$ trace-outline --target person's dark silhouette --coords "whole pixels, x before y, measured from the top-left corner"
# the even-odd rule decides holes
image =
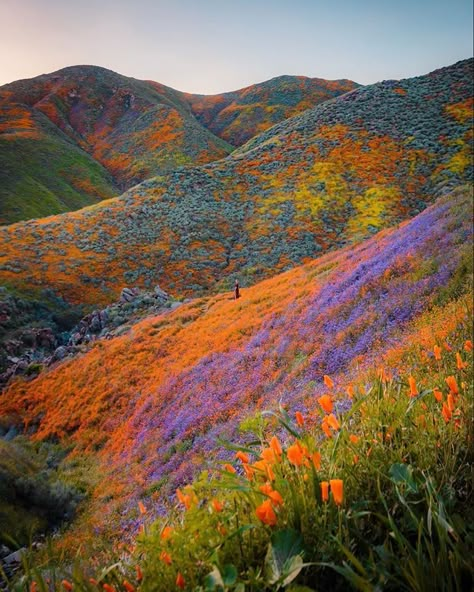
[[[234,298],[237,299],[240,297],[240,292],[238,280],[236,280],[235,283],[234,294]]]

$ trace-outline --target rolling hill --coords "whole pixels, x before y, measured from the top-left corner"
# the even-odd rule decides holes
[[[42,373],[35,381],[14,381],[0,399],[0,413],[4,423],[22,425],[33,439],[58,443],[73,450],[71,458],[81,462],[100,463],[102,478],[92,493],[85,519],[89,526],[132,530],[137,527],[136,500],[149,495],[158,513],[177,484],[187,481],[215,457],[217,437],[236,437],[240,423],[257,411],[275,407],[281,399],[290,415],[297,408],[310,420],[317,420],[316,398],[324,393],[323,374],[333,377],[337,414],[342,414],[351,406],[343,390],[348,383],[363,383],[365,374],[381,367],[392,374],[413,372],[420,356],[426,366],[434,345],[444,343],[448,349],[468,331],[473,305],[468,293],[472,281],[471,224],[472,194],[468,188],[460,188],[443,197],[412,220],[382,232],[359,245],[339,250],[244,290],[241,300],[234,301],[229,293],[192,300],[176,310],[141,321],[127,333],[108,341],[97,341],[89,351]],[[75,532],[71,536],[76,547],[79,535]]]
[[[96,66],[72,66],[55,72],[5,85],[0,88],[0,196],[2,200],[0,224],[74,210],[115,195],[144,180],[180,166],[199,165],[219,159],[231,152],[234,146],[224,140],[228,137],[240,142],[286,117],[353,88],[355,83],[284,77],[224,95],[223,99],[186,94],[153,81],[139,81]],[[215,102],[227,107],[216,123]],[[270,103],[268,110],[260,107],[263,100]],[[219,131],[219,138],[212,132],[215,126]],[[236,117],[237,111],[245,108],[245,112]]]
[[[214,95],[185,95],[196,118],[208,129],[234,146],[240,146],[252,138],[277,123],[325,101],[357,88],[358,84],[348,80],[331,81],[301,76],[281,76],[236,91]]]
[[[9,167],[2,184],[2,191],[8,200],[3,217],[4,221],[12,221],[29,213],[45,215],[62,211],[70,204],[66,201],[61,209],[43,197],[47,191],[58,200],[66,199],[57,179],[65,177],[96,199],[89,199],[89,203],[96,202],[100,187],[97,182],[75,165],[74,158],[88,161],[108,179],[110,186],[102,198],[109,197],[149,177],[179,165],[209,162],[230,153],[231,147],[201,126],[195,119],[178,92],[157,83],[149,83],[122,76],[106,69],[93,66],[74,66],[31,79],[18,81],[0,87],[0,103],[2,107],[1,154],[19,163],[27,155],[26,169]],[[59,137],[63,141],[57,154],[49,145]]]
[[[206,165],[179,169],[146,181],[117,198],[71,213],[0,228],[0,277],[5,284],[24,290],[50,289],[71,303],[84,303],[91,307],[115,300],[124,284],[149,288],[158,283],[172,294],[198,295],[210,289],[225,289],[231,279],[239,277],[245,285],[362,238],[419,213],[434,199],[456,185],[472,180],[471,124],[473,100],[471,94],[473,60],[466,60],[423,76],[399,81],[386,81],[346,93],[280,123],[255,138],[224,159]]]

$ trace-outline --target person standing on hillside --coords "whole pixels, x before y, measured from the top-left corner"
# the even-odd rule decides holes
[[[238,280],[235,280],[234,297],[236,301],[239,297],[240,299],[240,291],[239,284]]]

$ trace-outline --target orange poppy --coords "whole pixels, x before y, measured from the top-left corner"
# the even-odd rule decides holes
[[[304,418],[300,411],[296,411],[295,413],[296,421],[299,426],[303,426],[304,424]]]
[[[327,502],[329,498],[329,484],[327,481],[323,481],[320,483],[321,491],[321,498],[323,502]]]
[[[236,473],[236,469],[231,465],[229,463],[225,463],[227,464],[224,464],[224,469],[228,472],[235,474]]]
[[[340,427],[340,424],[335,415],[331,413],[328,417],[327,415],[327,424],[335,430],[337,431]]]
[[[318,470],[322,469],[321,468],[321,454],[318,452],[314,452],[312,456],[312,460],[314,467]]]
[[[441,347],[440,347],[437,345],[435,345],[434,348],[434,356],[436,360],[440,361],[442,357],[441,355],[442,351]]]
[[[124,580],[123,585],[124,589],[125,587],[126,592],[135,592],[136,590],[134,586],[127,580]]]
[[[141,515],[147,514],[146,513],[147,511],[145,505],[140,501],[139,500],[138,505],[139,511]]]
[[[224,506],[219,500],[215,499],[213,499],[212,502],[211,501],[213,507],[216,512],[220,512],[223,510]]]
[[[69,592],[73,590],[73,585],[67,580],[62,580],[62,582],[61,583],[64,589]]]
[[[341,505],[343,501],[343,480],[339,479],[332,479],[334,480],[330,480],[330,484],[331,490],[333,497],[334,500],[337,505]]]
[[[247,478],[249,481],[253,479],[254,473],[253,469],[246,463],[242,463],[244,464],[242,465]]]
[[[433,390],[433,392],[434,396],[437,401],[441,401],[443,397],[442,393],[439,389],[435,387]]]
[[[292,464],[296,466],[300,466],[303,462],[303,454],[301,449],[299,445],[298,444],[294,444],[290,446],[289,446],[287,450],[287,455],[288,459]]]
[[[160,560],[166,564],[169,565],[171,565],[172,561],[171,555],[167,552],[163,550],[160,555]]]
[[[270,441],[270,446],[278,457],[282,455],[282,448],[280,443],[277,437],[273,436]]]
[[[161,539],[164,540],[168,540],[172,535],[174,529],[173,528],[169,526],[165,526],[160,536]]]
[[[445,380],[451,392],[452,393],[456,395],[459,394],[458,386],[456,380],[454,376],[448,376]]]
[[[468,352],[473,351],[473,344],[471,340],[467,340],[464,345],[464,350]]]
[[[183,576],[179,571],[176,578],[176,586],[181,589],[184,589],[186,585],[185,580]]]
[[[414,380],[413,376],[409,376],[408,381],[410,389],[410,396],[413,397],[417,396],[419,394],[417,388],[415,378]]]
[[[452,393],[449,393],[447,397],[447,405],[450,411],[453,412],[455,409],[455,402],[454,397]]]
[[[138,565],[136,565],[136,578],[138,582],[141,582],[143,578],[143,574],[140,566]]]
[[[458,370],[463,370],[467,365],[467,363],[463,361],[460,354],[458,353],[456,353],[456,357],[457,367]]]
[[[248,463],[249,461],[249,455],[242,451],[238,451],[235,456],[236,456],[237,459],[241,460],[242,463]]]
[[[352,399],[354,395],[354,387],[351,385],[349,385],[346,390],[347,395]]]
[[[272,463],[276,462],[275,452],[274,451],[271,447],[267,447],[262,450],[261,455],[262,459],[266,461],[267,462]]]
[[[322,395],[318,400],[319,404],[326,413],[331,413],[333,409],[333,405],[331,397],[328,395]]]
[[[257,507],[255,512],[257,516],[262,523],[267,525],[274,526],[277,522],[277,518],[273,508],[271,500],[265,500],[261,505]]]
[[[443,403],[442,412],[443,417],[446,423],[448,423],[450,420],[452,416],[452,413],[449,407],[446,403]]]
[[[332,434],[329,426],[325,417],[321,425],[326,437],[331,438],[332,436]]]
[[[334,383],[332,379],[327,375],[324,375],[323,378],[324,383],[327,387],[331,389],[334,387]]]
[[[349,436],[350,442],[354,444],[357,444],[360,438],[358,436],[352,434]]]

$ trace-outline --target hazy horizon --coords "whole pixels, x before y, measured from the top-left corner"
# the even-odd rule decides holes
[[[419,0],[415,2],[401,0],[395,5],[387,1],[363,0],[357,4],[348,0],[336,0],[330,8],[319,0],[284,0],[260,1],[242,0],[238,6],[212,0],[177,0],[172,3],[156,0],[138,0],[132,5],[124,0],[84,0],[80,6],[53,0],[0,0],[0,15],[4,28],[0,42],[0,53],[9,57],[0,64],[0,85],[77,65],[100,66],[137,79],[153,80],[184,92],[210,94],[232,91],[282,75],[308,76],[333,80],[350,79],[361,84],[370,84],[385,79],[407,78],[423,74],[473,56],[472,5],[470,0]]]

